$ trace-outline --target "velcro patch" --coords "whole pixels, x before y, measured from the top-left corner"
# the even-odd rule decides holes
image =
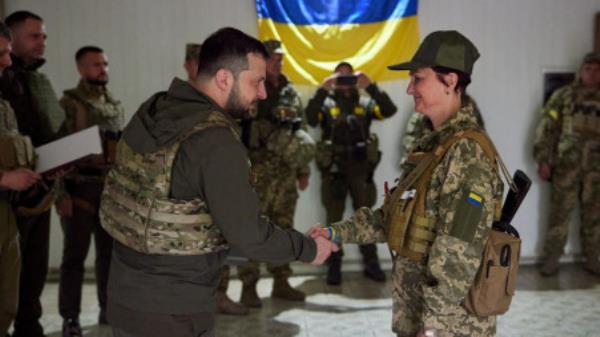
[[[549,116],[553,119],[556,120],[558,120],[558,111],[554,109],[552,109],[548,111]]]
[[[470,243],[473,239],[482,217],[483,213],[483,198],[480,194],[470,191],[465,191],[457,201],[452,227],[449,234],[454,237]]]

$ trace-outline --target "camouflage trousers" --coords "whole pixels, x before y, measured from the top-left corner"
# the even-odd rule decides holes
[[[0,336],[5,336],[11,324],[17,313],[17,309],[20,268],[20,259],[19,240],[15,216],[10,205],[6,200],[0,199]]]
[[[400,337],[414,337],[423,327],[423,312],[425,308],[423,290],[431,283],[427,276],[426,266],[417,264],[409,259],[399,257],[395,259],[392,280],[393,315],[392,330]],[[440,337],[490,337],[495,335],[496,317],[492,316],[484,318],[469,314],[460,304],[450,305],[441,303],[436,310],[441,313],[435,320],[433,328],[437,329]]]
[[[581,235],[583,254],[590,259],[597,259],[600,255],[600,171],[598,167],[592,168],[587,170],[581,167],[573,167],[564,165],[555,167],[552,177],[552,186],[549,221],[544,247],[545,256],[558,256],[562,254],[567,241],[567,236],[570,217],[579,200],[581,208]]]
[[[261,213],[269,218],[274,224],[283,229],[293,228],[293,221],[298,195],[296,184],[296,177],[294,173],[281,179],[274,178],[270,181],[258,182],[256,188],[261,201]],[[251,261],[248,266],[238,266],[238,275],[241,281],[246,284],[258,281],[260,275],[259,262]],[[267,264],[268,271],[275,277],[287,278],[293,274],[289,264],[277,265],[271,264]]]

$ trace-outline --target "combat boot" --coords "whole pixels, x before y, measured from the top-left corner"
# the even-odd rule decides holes
[[[600,276],[600,262],[597,257],[595,258],[588,258],[584,264],[583,269],[592,274],[598,276]]]
[[[293,301],[304,301],[306,296],[302,291],[292,288],[289,283],[287,277],[275,277],[274,279],[272,292],[271,296],[274,298],[278,298]]]
[[[539,271],[541,275],[546,277],[553,276],[557,274],[559,270],[559,263],[560,255],[552,255],[554,256],[550,256],[546,257]]]
[[[68,318],[70,319],[66,319],[63,321],[62,332],[62,336],[65,337],[81,337],[83,336],[81,327],[78,319],[76,318]]]
[[[386,280],[386,276],[384,272],[382,270],[380,266],[379,262],[375,261],[368,264],[367,264],[363,273],[365,277],[377,282],[385,282]]]
[[[330,255],[328,262],[328,269],[327,274],[326,281],[328,285],[339,285],[342,283],[341,264],[341,260],[342,254],[339,252],[335,252]]]
[[[216,298],[217,308],[217,312],[221,314],[234,315],[238,316],[249,315],[249,309],[245,306],[243,304],[237,303],[230,299],[225,292],[217,291]]]
[[[241,297],[240,302],[244,305],[249,308],[262,308],[262,302],[257,293],[256,289],[256,285],[257,281],[252,282],[243,284]]]

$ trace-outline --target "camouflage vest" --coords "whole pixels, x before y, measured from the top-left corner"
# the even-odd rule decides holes
[[[107,176],[101,202],[100,217],[102,227],[116,240],[132,249],[145,254],[172,255],[200,255],[227,249],[228,246],[219,228],[214,223],[204,200],[197,198],[190,200],[178,200],[170,197],[171,177],[174,161],[182,142],[194,133],[213,127],[222,127],[229,128],[239,140],[239,136],[229,120],[219,112],[213,112],[206,121],[200,122],[188,131],[182,134],[176,142],[153,153],[141,154],[136,152],[123,140],[119,142],[117,149],[116,163]]]
[[[76,88],[64,91],[65,98],[71,99],[81,104],[86,109],[88,122],[90,126],[94,125],[98,125],[102,131],[107,131],[118,132],[121,128],[124,118],[124,111],[120,101],[114,99],[112,95],[107,91],[95,93],[93,91],[98,89],[90,85],[81,82]],[[74,125],[73,115],[67,115],[66,125]]]
[[[562,130],[561,134],[563,138],[576,137],[582,137],[585,139],[598,139],[600,136],[600,90],[579,90],[573,87],[572,90],[566,98],[562,110]]]
[[[34,106],[43,118],[49,120],[49,125],[52,134],[57,133],[65,118],[65,114],[63,110],[60,106],[53,88],[46,75],[37,71],[27,71],[27,82],[31,92],[32,97],[34,101]]]
[[[415,165],[414,169],[404,177],[392,193],[386,195],[383,207],[384,219],[389,229],[387,234],[389,247],[400,256],[408,258],[418,263],[425,263],[429,253],[431,245],[435,238],[435,220],[426,215],[425,202],[428,185],[435,169],[451,146],[460,139],[469,138],[477,142],[483,149],[485,154],[496,163],[498,159],[497,153],[491,141],[484,132],[474,129],[466,129],[455,133],[438,146],[431,152],[413,152],[406,161]],[[499,200],[496,208],[497,212],[496,217],[500,217],[501,201]]]
[[[20,167],[34,167],[35,161],[35,153],[30,138],[26,136],[21,135],[18,130],[17,121],[13,110],[7,101],[0,99],[0,170],[11,170]]]

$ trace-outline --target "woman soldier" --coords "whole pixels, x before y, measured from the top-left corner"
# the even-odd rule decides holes
[[[474,62],[480,55],[472,42],[456,31],[437,31],[426,37],[410,62],[389,66],[390,70],[409,70],[411,79],[406,93],[414,97],[415,111],[424,114],[431,122],[433,129],[427,131],[417,142],[403,168],[403,173],[395,188],[386,192],[385,204],[378,210],[361,208],[350,218],[323,228],[313,227],[310,235],[327,237],[335,241],[359,243],[388,242],[393,256],[393,330],[399,336],[440,336],[463,337],[494,336],[496,316],[480,317],[467,311],[463,304],[481,264],[482,253],[494,220],[499,216],[503,187],[497,168],[495,151],[492,143],[478,125],[471,105],[465,99],[465,90],[470,82]]]

